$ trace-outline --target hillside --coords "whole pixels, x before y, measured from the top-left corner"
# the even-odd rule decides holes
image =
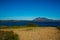
[[[12,31],[17,34],[19,35],[20,40],[59,40],[60,38],[60,30],[59,30],[54,27],[27,27],[25,28],[20,28],[12,29],[14,28],[8,29],[0,29],[0,30],[7,31]]]

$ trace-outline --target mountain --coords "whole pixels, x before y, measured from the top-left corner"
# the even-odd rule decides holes
[[[33,21],[40,22],[60,22],[60,20],[55,20],[42,17],[38,17],[32,20],[0,20],[0,22],[35,22]]]
[[[44,22],[60,22],[60,20],[56,20],[45,18],[38,17],[34,19],[33,20],[33,21]]]

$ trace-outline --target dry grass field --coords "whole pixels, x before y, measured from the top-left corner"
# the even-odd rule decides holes
[[[12,29],[14,28],[8,29],[0,29],[0,30],[7,31],[12,31],[17,34],[19,35],[19,39],[22,40],[60,40],[60,30],[59,30],[54,27],[26,27],[24,28],[18,28]]]

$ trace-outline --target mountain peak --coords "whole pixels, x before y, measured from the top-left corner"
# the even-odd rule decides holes
[[[38,17],[33,20],[34,21],[52,21],[54,20],[42,17]]]

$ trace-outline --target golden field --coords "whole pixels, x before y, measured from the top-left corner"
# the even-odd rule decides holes
[[[60,30],[59,30],[54,27],[25,27],[23,28],[12,28],[8,29],[10,28],[4,29],[0,29],[0,30],[7,31],[12,31],[17,34],[18,34],[19,38],[19,40],[60,40]]]

